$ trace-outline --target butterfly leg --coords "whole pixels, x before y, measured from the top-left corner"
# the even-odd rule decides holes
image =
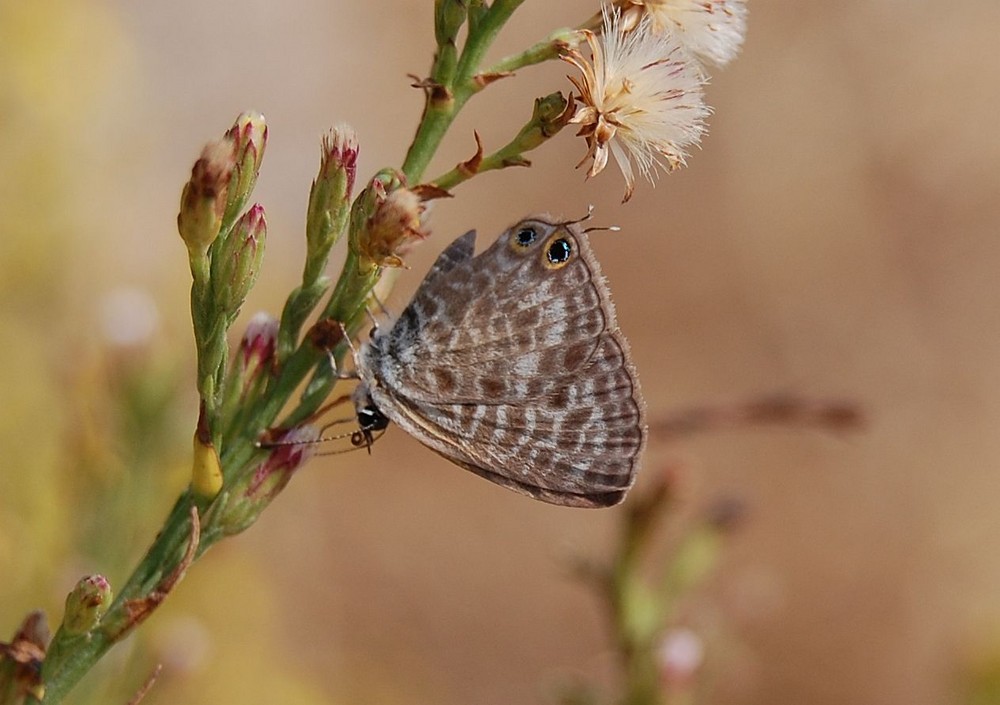
[[[370,308],[366,307],[365,311],[372,325],[372,326],[369,332],[369,338],[374,337],[378,331],[379,327],[378,320],[372,312]],[[380,301],[379,303],[380,307],[381,305]],[[384,312],[384,306],[383,309]]]

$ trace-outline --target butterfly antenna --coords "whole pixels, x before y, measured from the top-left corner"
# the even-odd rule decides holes
[[[318,437],[314,439],[302,440],[262,440],[258,439],[255,443],[256,447],[266,449],[286,446],[301,445],[311,445],[350,437],[353,433],[338,434],[331,436],[323,436],[326,432],[335,426],[347,423],[355,422],[356,418],[345,418],[331,421],[320,427]]]
[[[592,232],[605,231],[617,232],[621,230],[620,226],[613,225],[611,226],[593,226],[583,229],[583,232],[588,234]]]
[[[594,206],[590,204],[586,215],[577,219],[565,221],[559,224],[562,225],[573,225],[582,223],[590,220],[593,216],[594,210]],[[616,232],[620,230],[620,226],[592,226],[587,228],[583,229],[583,233],[589,233],[597,231],[609,231]]]
[[[316,442],[339,440],[345,438],[349,437],[355,432],[339,434],[331,436],[324,436],[325,433],[335,426],[336,426],[348,423],[356,422],[356,418],[352,417],[351,418],[337,419],[329,422],[319,428],[319,437]]]
[[[573,225],[588,221],[593,217],[594,208],[593,204],[589,204],[587,214],[581,217],[574,220],[569,220],[559,223],[559,225]]]

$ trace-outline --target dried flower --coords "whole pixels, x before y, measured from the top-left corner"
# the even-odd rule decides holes
[[[27,702],[28,696],[41,701],[45,695],[45,686],[42,681],[42,671],[43,663],[48,666],[46,649],[50,641],[50,634],[46,618],[42,611],[34,611],[27,616],[9,643],[0,642],[0,692],[5,702],[16,703]]]
[[[402,175],[389,170],[382,170],[372,180],[356,201],[352,215],[351,246],[359,256],[359,266],[363,273],[378,267],[405,267],[402,257],[415,244],[427,238],[427,232],[422,228],[421,218],[425,209],[422,197],[416,191],[406,188]]]
[[[581,124],[579,135],[586,139],[589,149],[584,159],[594,158],[587,177],[597,175],[605,168],[610,151],[627,182],[623,201],[628,201],[634,190],[635,177],[633,162],[641,175],[652,183],[657,167],[673,170],[685,164],[685,148],[698,142],[705,129],[704,121],[709,112],[703,101],[703,76],[672,33],[653,33],[649,17],[643,17],[633,31],[626,33],[618,8],[605,8],[600,38],[588,31],[587,40],[593,56],[589,62],[578,50],[568,50],[562,58],[579,69],[583,76],[569,78],[580,93],[580,105],[571,122]]]
[[[645,15],[651,18],[653,32],[672,32],[681,44],[701,61],[723,67],[735,57],[742,45],[746,31],[747,11],[746,0],[626,0],[622,21],[626,28],[637,26]]]

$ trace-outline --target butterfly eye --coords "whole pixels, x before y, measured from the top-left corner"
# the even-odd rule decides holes
[[[531,227],[522,227],[516,232],[514,239],[514,243],[522,248],[526,248],[536,241],[538,236],[535,229]]]
[[[557,269],[563,266],[570,260],[573,250],[571,243],[565,237],[560,237],[551,241],[548,246],[545,253],[545,263],[548,268],[553,269]]]

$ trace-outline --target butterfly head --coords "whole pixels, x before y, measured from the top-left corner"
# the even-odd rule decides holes
[[[388,426],[390,421],[374,402],[366,384],[362,383],[355,390],[352,396],[355,406],[355,414],[359,429],[351,434],[351,444],[356,447],[367,447],[369,451],[377,433],[385,430]]]

